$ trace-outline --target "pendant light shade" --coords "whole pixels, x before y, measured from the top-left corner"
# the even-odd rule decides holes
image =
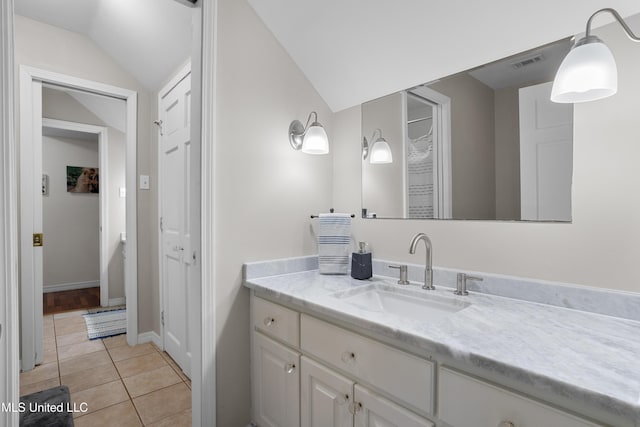
[[[559,68],[554,81],[551,96],[551,101],[559,103],[577,103],[597,100],[614,95],[617,91],[617,69],[615,60],[609,48],[598,38],[594,36],[582,38],[565,58]]]

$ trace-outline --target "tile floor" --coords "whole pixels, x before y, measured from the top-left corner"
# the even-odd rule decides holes
[[[150,343],[129,347],[126,343],[125,335],[91,341],[87,339],[86,327],[83,316],[86,310],[45,316],[44,327],[44,363],[33,370],[20,374],[20,394],[24,395],[63,384],[69,387],[72,400],[78,407],[82,401],[87,403],[88,412],[73,414],[76,427],[89,426],[191,426],[191,382],[169,356]]]

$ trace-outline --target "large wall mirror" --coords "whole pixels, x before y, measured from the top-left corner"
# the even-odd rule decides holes
[[[571,38],[559,41],[463,72],[362,104],[362,196],[363,218],[459,219],[523,221],[571,221],[571,200],[573,124],[573,105],[551,103],[550,96],[552,82],[557,69],[571,47]]]

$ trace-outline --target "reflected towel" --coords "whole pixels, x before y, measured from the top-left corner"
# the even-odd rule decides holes
[[[351,227],[351,218],[349,214],[331,213],[326,214],[319,214],[319,219],[320,223],[318,237],[319,269],[320,274],[348,274]]]

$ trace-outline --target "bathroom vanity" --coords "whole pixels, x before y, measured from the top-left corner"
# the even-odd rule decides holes
[[[259,426],[367,426],[371,425],[476,427],[481,426],[640,426],[640,370],[635,360],[640,351],[640,322],[472,291],[468,297],[453,295],[449,273],[435,270],[436,291],[423,291],[417,283],[403,286],[396,284],[397,279],[376,275],[369,281],[358,281],[346,276],[319,275],[311,257],[271,263],[245,264],[245,286],[251,289],[252,391],[252,420]],[[410,266],[414,277],[420,268]],[[495,277],[494,283],[506,280],[502,277]]]

